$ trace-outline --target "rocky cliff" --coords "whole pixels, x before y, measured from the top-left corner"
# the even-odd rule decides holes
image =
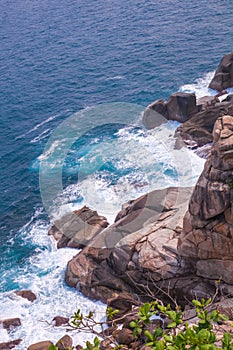
[[[184,219],[183,231],[179,238],[178,251],[182,257],[186,257],[190,263],[192,259],[198,275],[206,278],[222,280],[233,285],[233,209],[232,205],[233,201],[233,116],[223,116],[216,121],[213,133],[213,143],[210,154],[206,162],[204,170],[199,179],[190,200],[189,207]]]
[[[166,301],[169,295],[181,304],[185,304],[188,299],[203,297],[207,298],[215,293],[217,285],[222,294],[233,294],[233,221],[232,217],[233,183],[233,116],[223,116],[216,121],[213,133],[214,142],[204,169],[193,192],[191,188],[171,188],[153,192],[128,203],[117,216],[115,223],[98,234],[91,243],[87,246],[68,263],[66,273],[66,282],[71,286],[76,288],[92,299],[99,299],[105,302],[109,299],[123,293],[130,298],[143,298],[156,295]]]

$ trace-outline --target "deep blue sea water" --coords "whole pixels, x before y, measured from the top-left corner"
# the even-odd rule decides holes
[[[1,318],[19,316],[23,319],[23,326],[14,334],[7,335],[5,331],[0,331],[0,342],[20,336],[26,340],[17,349],[25,349],[31,342],[48,338],[51,331],[43,322],[38,325],[38,320],[48,320],[54,312],[70,315],[77,304],[82,303],[84,308],[95,307],[98,313],[105,308],[99,303],[94,304],[64,285],[63,278],[66,263],[76,252],[72,250],[57,251],[54,244],[46,235],[49,224],[48,214],[42,204],[39,182],[39,170],[45,145],[53,136],[53,131],[67,120],[78,129],[77,140],[70,149],[64,163],[62,176],[64,191],[54,203],[52,210],[54,216],[60,215],[71,205],[79,207],[85,203],[112,219],[122,203],[153,188],[159,188],[170,185],[189,185],[193,183],[202,169],[203,161],[190,153],[191,168],[185,161],[187,154],[181,153],[175,156],[173,152],[174,140],[172,136],[177,124],[169,123],[149,132],[144,130],[140,122],[142,109],[149,103],[158,98],[166,98],[176,90],[195,91],[198,96],[214,93],[207,89],[208,83],[221,57],[232,50],[233,26],[233,8],[231,0],[215,1],[211,0],[191,1],[167,0],[161,1],[143,0],[105,0],[93,1],[24,0],[20,1],[0,0],[0,35],[1,39],[0,60],[0,115],[1,137],[0,158],[1,163],[0,180],[0,288]],[[37,293],[38,299],[34,306],[15,298],[11,291],[28,287]],[[61,135],[59,141],[51,144],[54,150],[64,143]],[[53,332],[53,340],[57,340],[60,334]],[[77,186],[77,174],[83,174]],[[33,331],[36,324],[37,332]]]

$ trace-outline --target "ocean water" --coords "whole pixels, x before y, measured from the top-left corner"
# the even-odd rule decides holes
[[[203,168],[203,160],[187,149],[174,150],[174,132],[178,124],[174,122],[163,123],[152,131],[146,131],[141,123],[141,114],[146,105],[156,99],[168,98],[170,94],[179,90],[196,92],[198,97],[215,92],[208,90],[208,84],[221,57],[232,50],[233,30],[232,26],[233,8],[230,0],[196,2],[173,0],[156,1],[148,0],[119,0],[91,1],[26,0],[22,1],[2,0],[0,6],[0,31],[1,39],[0,62],[0,124],[1,128],[0,215],[0,319],[11,317],[20,317],[23,325],[10,334],[0,328],[0,342],[22,337],[24,341],[14,349],[22,350],[34,342],[47,339],[56,341],[65,333],[65,329],[55,329],[50,322],[55,315],[70,316],[80,305],[84,312],[93,308],[99,320],[104,317],[105,305],[91,301],[64,284],[65,263],[78,251],[71,249],[56,250],[55,244],[47,235],[50,221],[68,211],[86,204],[106,216],[111,223],[123,203],[153,189],[176,185],[180,186],[193,185]],[[32,304],[15,296],[14,291],[20,289],[30,289],[37,294],[37,300]],[[77,334],[75,339],[81,343],[91,337],[84,334]]]

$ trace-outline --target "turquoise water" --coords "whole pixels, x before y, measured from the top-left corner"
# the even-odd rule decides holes
[[[39,325],[37,334],[32,333],[37,319],[49,319],[52,310],[70,314],[77,303],[76,294],[62,283],[66,261],[77,252],[70,250],[58,251],[47,236],[50,217],[55,217],[72,208],[86,204],[106,215],[112,222],[122,203],[152,189],[173,185],[189,185],[194,183],[202,168],[204,162],[189,152],[173,153],[174,140],[173,133],[178,124],[170,122],[148,133],[141,124],[141,112],[148,103],[159,98],[166,98],[176,90],[195,91],[200,96],[212,92],[207,89],[208,83],[222,55],[232,50],[233,31],[232,26],[233,10],[231,1],[162,1],[87,1],[29,0],[15,2],[2,0],[0,7],[0,31],[1,39],[0,62],[0,123],[1,127],[0,218],[0,287],[1,317],[17,315],[26,320],[15,336],[0,332],[0,341],[17,336],[25,336],[25,342],[17,348],[23,349],[34,340],[48,337],[49,332],[43,323]],[[63,191],[54,198],[49,211],[44,209],[41,197],[39,181],[39,170],[44,158],[43,151],[46,144],[52,140],[53,152],[64,144],[61,136],[57,144],[53,132],[67,120],[75,122],[76,141],[69,149],[62,168]],[[39,295],[35,306],[14,299],[12,291],[19,288],[31,288]],[[80,301],[86,308],[94,306],[79,294]],[[50,155],[50,166],[53,155],[55,164],[60,159],[55,153]],[[105,308],[100,304],[94,304],[98,311]],[[191,166],[187,166],[186,158],[190,161]],[[72,133],[66,137],[75,138]],[[59,334],[54,333],[54,341]],[[56,302],[53,296],[57,292]],[[68,299],[75,302],[63,302]]]

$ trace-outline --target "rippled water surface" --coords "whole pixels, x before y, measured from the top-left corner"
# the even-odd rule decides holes
[[[79,136],[68,151],[62,168],[63,191],[54,203],[51,214],[56,216],[72,207],[80,207],[84,203],[104,214],[112,221],[122,203],[152,189],[175,185],[183,186],[193,184],[202,170],[203,161],[187,150],[174,151],[174,133],[177,123],[170,122],[150,131],[146,131],[141,124],[141,113],[146,105],[156,99],[165,98],[177,90],[194,91],[200,96],[214,93],[206,88],[222,55],[232,50],[232,30],[233,9],[231,0],[193,2],[189,1],[166,0],[162,2],[149,0],[110,0],[88,1],[28,0],[20,1],[2,0],[0,6],[0,35],[1,39],[0,60],[0,124],[1,128],[0,217],[0,289],[1,317],[20,316],[23,324],[14,335],[0,329],[0,342],[23,336],[25,340],[17,349],[25,349],[30,342],[47,339],[52,332],[46,321],[59,312],[69,316],[79,303],[84,309],[95,308],[99,318],[105,307],[99,303],[92,303],[65,285],[63,280],[66,263],[76,252],[68,249],[57,251],[54,244],[47,236],[49,218],[42,204],[39,186],[39,170],[45,145],[53,136],[54,131],[62,122],[76,118],[75,126],[71,123],[70,130],[77,130]],[[16,298],[12,291],[28,287],[37,294],[38,298],[34,305]],[[50,144],[53,152],[63,145],[63,137]],[[55,331],[52,340],[56,341],[63,331]],[[105,106],[100,114],[98,107],[101,103]],[[54,156],[54,165],[60,158]]]

